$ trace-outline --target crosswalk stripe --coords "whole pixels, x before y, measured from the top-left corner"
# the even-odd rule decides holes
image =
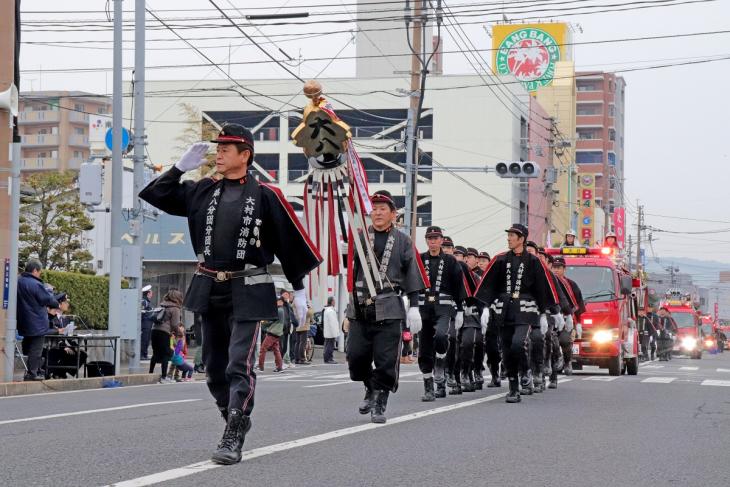
[[[701,384],[703,386],[719,386],[730,387],[730,380],[714,380],[706,379],[708,380],[704,380]]]
[[[717,368],[716,370],[717,372],[721,372],[730,373],[730,369],[721,368]]]
[[[640,381],[643,383],[658,383],[667,384],[672,382],[677,378],[673,377],[650,377]]]
[[[683,366],[685,367],[680,367],[679,370],[694,371],[700,370],[699,369],[699,367],[693,366]]]
[[[597,381],[610,382],[615,380],[619,378],[615,376],[607,376],[609,377],[601,376],[594,376],[592,377],[587,377],[582,379],[585,381]]]
[[[646,369],[659,369],[665,367],[662,365],[644,365],[640,367]]]

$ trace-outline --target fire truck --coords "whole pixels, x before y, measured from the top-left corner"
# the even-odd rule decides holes
[[[673,350],[673,354],[683,354],[688,355],[693,359],[701,359],[703,354],[703,340],[700,316],[694,307],[690,296],[676,290],[670,290],[667,294],[666,298],[660,303],[660,307],[664,307],[669,311],[677,326],[677,335],[675,339]]]
[[[596,248],[574,247],[565,247],[558,249],[546,249],[551,255],[563,255],[566,262],[566,276],[576,282],[581,290],[587,311],[581,317],[582,335],[575,338],[573,345],[573,370],[581,370],[585,364],[608,369],[609,375],[617,376],[625,372],[632,376],[638,374],[639,358],[639,340],[636,322],[639,307],[646,306],[646,290],[639,279],[633,279],[617,249],[608,247]]]

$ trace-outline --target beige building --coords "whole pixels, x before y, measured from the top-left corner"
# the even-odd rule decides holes
[[[109,98],[82,92],[56,91],[22,93],[20,97],[18,123],[22,141],[22,171],[27,172],[48,171],[59,171],[71,169],[78,170],[82,162],[88,159],[91,153],[90,131],[99,132],[111,127],[108,114],[112,112]]]

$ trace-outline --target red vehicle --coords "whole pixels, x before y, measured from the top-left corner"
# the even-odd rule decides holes
[[[581,290],[587,311],[581,316],[582,336],[575,339],[573,346],[573,368],[580,371],[585,364],[608,368],[609,375],[619,376],[624,370],[630,375],[638,374],[639,358],[639,340],[636,325],[636,316],[640,300],[645,294],[645,290],[639,281],[633,279],[620,258],[615,255],[616,250],[612,248],[565,247],[560,249],[547,249],[549,254],[564,256],[566,263],[566,275],[577,283]]]
[[[677,334],[674,345],[673,354],[684,354],[688,355],[693,359],[701,359],[703,352],[703,338],[700,325],[700,319],[691,302],[687,300],[670,299],[672,300],[664,301],[659,305],[668,309],[677,326]]]
[[[701,332],[703,339],[703,349],[711,353],[715,353],[718,352],[718,344],[716,336],[718,330],[718,326],[717,324],[710,315],[704,315],[700,317],[701,323]]]

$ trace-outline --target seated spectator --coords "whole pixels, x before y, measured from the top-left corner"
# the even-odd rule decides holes
[[[78,342],[70,339],[54,341],[52,346],[47,350],[47,374],[54,378],[67,378],[67,373],[76,378],[77,374],[76,366],[82,367],[86,362],[87,358],[87,353],[78,347]],[[70,307],[70,299],[66,293],[59,293],[53,296],[59,304],[58,308],[49,310],[49,334],[63,334],[70,323],[70,319],[66,314]]]
[[[186,331],[185,326],[181,323],[174,332],[174,337],[175,343],[173,355],[171,360],[172,364],[175,369],[174,378],[176,382],[185,381],[192,381],[193,366],[185,361],[187,353]],[[177,375],[180,373],[182,374],[182,379]]]

